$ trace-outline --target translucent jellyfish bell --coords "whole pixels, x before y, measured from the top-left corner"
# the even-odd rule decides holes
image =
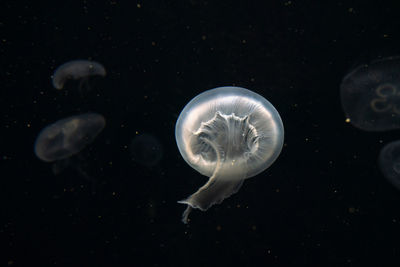
[[[159,140],[154,136],[146,133],[141,135],[135,136],[132,141],[130,147],[131,155],[133,160],[145,166],[150,167],[154,167],[159,163],[163,156],[163,147]]]
[[[207,183],[186,199],[178,202],[188,205],[183,215],[182,222],[187,223],[189,214],[192,208],[197,208],[204,211],[213,205],[218,204],[239,190],[244,180],[254,176],[268,168],[276,159],[279,155],[283,146],[284,132],[282,121],[278,112],[265,98],[247,89],[236,87],[219,87],[205,92],[197,96],[186,105],[177,120],[175,133],[177,145],[184,160],[193,168],[204,175],[210,177]]]
[[[58,121],[44,128],[40,133],[35,142],[34,149],[36,156],[43,161],[50,162],[61,160],[69,157],[79,152],[87,145],[92,142],[95,138],[103,129],[105,125],[105,120],[102,115],[95,113],[88,113],[66,118]]]
[[[370,64],[361,65],[344,77],[341,86],[341,100],[344,111],[351,124],[360,129],[367,131],[385,131],[400,128],[400,57],[390,57],[371,62]]]
[[[379,165],[382,172],[385,178],[394,186],[400,191],[400,140],[386,144],[382,149],[379,156]]]
[[[84,60],[74,60],[63,64],[56,69],[52,78],[52,82],[54,87],[59,90],[63,89],[65,83],[70,79],[75,80],[82,79],[81,83],[87,82],[87,78],[91,76],[106,76],[106,71],[104,66],[99,63],[94,61]],[[82,87],[82,84],[79,85]]]

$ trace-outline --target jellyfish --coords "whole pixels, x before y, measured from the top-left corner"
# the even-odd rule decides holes
[[[381,171],[386,179],[395,187],[400,190],[400,140],[386,144],[381,150],[378,161]]]
[[[162,158],[163,154],[163,147],[158,139],[154,136],[150,134],[143,134],[134,137],[131,143],[130,148],[131,155],[133,160],[145,166],[150,167],[154,167],[159,163]]]
[[[194,98],[184,107],[176,123],[175,135],[178,148],[183,158],[189,165],[200,173],[209,177],[208,182],[187,198],[177,202],[188,205],[182,216],[183,223],[187,224],[189,214],[193,208],[205,211],[213,205],[218,204],[239,190],[244,180],[260,173],[269,167],[278,157],[282,149],[284,137],[284,128],[279,114],[272,104],[260,95],[244,88],[236,87],[220,87],[203,92]]]
[[[378,60],[365,65],[361,65],[345,76],[341,84],[341,99],[343,110],[351,124],[362,130],[369,131],[385,131],[400,128],[400,57],[390,57]]]
[[[87,113],[62,119],[44,128],[39,134],[34,145],[34,151],[36,156],[41,160],[47,162],[53,162],[53,173],[57,175],[67,168],[72,166],[79,174],[94,185],[93,181],[75,162],[71,157],[77,154],[89,144],[93,142],[97,135],[102,131],[105,126],[105,120],[102,115],[95,113]]]
[[[85,86],[90,88],[88,81],[89,77],[100,76],[105,77],[106,73],[104,66],[99,63],[94,61],[84,60],[74,60],[63,64],[56,69],[52,77],[52,82],[54,87],[59,90],[63,89],[65,84],[69,80],[80,80],[79,85],[80,90]]]
[[[62,119],[44,128],[40,133],[35,142],[34,150],[37,157],[42,160],[47,162],[51,162],[67,158],[77,153],[94,140],[97,135],[102,131],[105,125],[105,120],[102,115],[95,113],[87,113]]]

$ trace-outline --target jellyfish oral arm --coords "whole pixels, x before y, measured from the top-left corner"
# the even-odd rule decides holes
[[[193,208],[197,208],[204,211],[213,205],[221,203],[222,201],[238,191],[243,183],[245,175],[243,172],[243,168],[238,168],[234,161],[225,161],[221,162],[221,156],[216,144],[206,138],[200,138],[206,143],[210,145],[215,150],[217,158],[217,163],[213,174],[205,185],[198,189],[199,190],[186,199],[178,202],[179,203],[188,205],[182,216],[182,222],[186,224],[188,223],[188,216]]]
[[[233,177],[232,181],[225,179],[218,179],[222,177],[212,176],[206,184],[200,188],[196,192],[186,199],[178,202],[179,203],[188,205],[182,216],[182,222],[186,224],[188,223],[188,217],[190,213],[193,208],[197,208],[203,211],[207,210],[210,207],[215,204],[219,204],[225,199],[229,197],[235,193],[239,190],[243,183],[244,179],[236,179]]]

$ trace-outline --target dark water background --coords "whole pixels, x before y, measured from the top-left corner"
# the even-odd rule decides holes
[[[370,133],[359,130],[346,123],[340,100],[340,82],[353,67],[376,58],[400,54],[400,5],[394,1],[188,1],[4,1],[0,8],[0,111],[1,117],[0,160],[0,259],[2,266],[400,266],[400,193],[384,179],[378,167],[377,157],[384,144],[399,138],[399,132]],[[280,113],[285,127],[285,145],[279,158],[268,170],[246,181],[238,193],[206,212],[193,211],[189,226],[180,222],[184,206],[176,203],[195,191],[207,180],[187,165],[181,157],[175,143],[174,130],[176,119],[186,103],[205,90],[224,85],[242,86],[261,94],[273,104]],[[92,182],[82,178],[77,171],[69,170],[54,176],[51,164],[42,162],[33,153],[34,141],[42,128],[58,119],[89,111],[101,113],[106,119],[106,128],[76,161],[96,182],[96,194],[91,194]],[[59,65],[72,59],[91,59],[102,63],[108,71],[106,78],[97,80],[91,90],[72,90],[58,91],[52,88],[50,76]],[[134,137],[143,134],[151,134],[162,144],[162,160],[154,167],[132,160],[129,147]]]

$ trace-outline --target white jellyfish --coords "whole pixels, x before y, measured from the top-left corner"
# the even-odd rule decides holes
[[[400,128],[400,57],[388,57],[359,66],[344,77],[341,86],[341,100],[343,109],[349,122],[356,127],[365,131],[386,131]]]
[[[79,87],[82,87],[82,84],[87,82],[88,77],[95,76],[100,76],[105,77],[106,73],[104,66],[99,63],[94,61],[84,60],[74,60],[63,64],[56,69],[52,77],[52,82],[54,87],[59,90],[63,89],[66,82],[71,79],[73,80],[77,80],[81,79],[81,83],[80,83]]]
[[[40,159],[47,162],[51,162],[67,158],[79,152],[87,145],[92,142],[95,138],[103,129],[105,125],[105,120],[102,115],[95,113],[87,113],[62,119],[44,128],[40,133],[35,142],[34,149],[36,156]]]
[[[102,115],[95,113],[87,113],[62,119],[46,127],[39,133],[34,146],[34,151],[37,157],[43,161],[48,162],[54,162],[52,168],[54,174],[57,175],[68,169],[73,170],[86,180],[90,182],[92,186],[92,192],[95,193],[95,189],[96,181],[81,168],[81,164],[83,158],[80,152],[82,150],[95,139],[98,134],[102,131],[105,126],[105,120]]]
[[[183,214],[182,221],[187,224],[189,214],[192,208],[197,208],[204,211],[213,205],[218,204],[239,190],[244,180],[254,176],[268,168],[276,159],[279,155],[283,146],[284,132],[282,121],[279,114],[272,104],[261,96],[247,89],[236,87],[219,87],[205,92],[197,96],[186,105],[177,120],[175,133],[177,145],[184,160],[193,168],[204,175],[210,177],[207,183],[186,199],[178,202],[188,206]]]
[[[400,191],[400,139],[389,143],[384,146],[381,151],[379,155],[379,165],[382,172],[385,178],[394,186]]]

